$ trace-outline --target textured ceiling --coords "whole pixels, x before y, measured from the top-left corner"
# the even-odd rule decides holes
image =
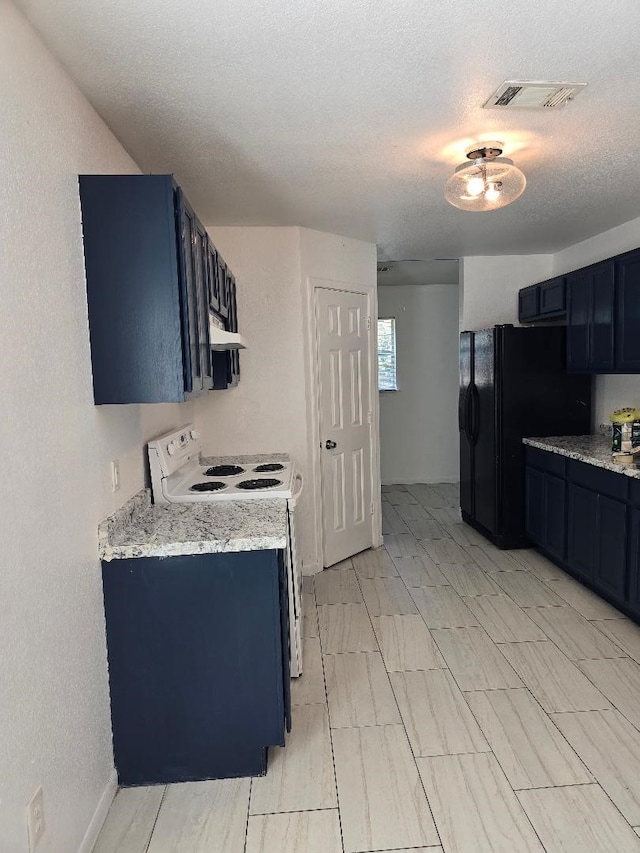
[[[377,278],[378,286],[428,285],[459,284],[459,262],[455,260],[431,260],[427,261],[413,260],[378,263],[379,268]]]
[[[426,258],[553,251],[640,215],[640,170],[635,162],[640,126],[640,73],[637,0],[571,3],[562,0],[499,0],[484,6],[471,0],[131,0],[17,0],[19,4],[128,151],[145,171],[174,172],[205,224],[299,225],[378,242],[380,258]],[[525,194],[509,208],[485,214],[458,211],[443,201],[443,184],[463,157],[467,140],[498,138],[529,179]],[[485,111],[480,106],[504,78],[588,81],[587,89],[561,112]]]

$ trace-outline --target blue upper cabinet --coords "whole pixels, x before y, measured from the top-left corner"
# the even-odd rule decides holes
[[[640,250],[620,256],[616,261],[616,281],[617,289],[616,312],[616,365],[619,371],[625,373],[640,373]]]
[[[228,364],[216,365],[209,344],[209,316],[211,311],[228,324],[220,309],[219,268],[222,261],[190,205],[170,175],[87,175],[79,177],[95,404],[181,402],[214,388],[228,387]]]
[[[564,276],[560,276],[553,279],[529,286],[520,290],[518,300],[518,312],[519,322],[524,323],[546,322],[566,317],[566,285]]]
[[[615,295],[614,261],[607,261],[567,275],[568,305],[567,364],[568,370],[598,373],[614,372],[615,368],[614,339]]]

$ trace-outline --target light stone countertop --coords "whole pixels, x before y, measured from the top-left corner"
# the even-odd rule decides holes
[[[640,478],[640,469],[634,465],[625,466],[617,464],[612,461],[611,446],[611,437],[598,435],[588,435],[584,436],[568,436],[537,438],[524,438],[523,443],[529,446],[561,455],[579,461],[631,477]]]
[[[167,556],[277,549],[285,548],[287,543],[287,503],[285,499],[267,499],[159,505],[152,505],[150,490],[142,490],[114,514],[100,523],[98,533],[99,556],[106,561],[151,556]],[[244,462],[254,461],[243,457]]]
[[[200,462],[202,465],[213,466],[217,465],[236,464],[249,466],[263,463],[274,462],[286,463],[291,462],[289,454],[277,453],[271,454],[232,455],[214,457],[200,456]]]

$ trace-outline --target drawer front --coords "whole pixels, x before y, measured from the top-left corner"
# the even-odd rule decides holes
[[[548,472],[564,478],[566,469],[567,457],[548,451],[543,451],[529,446],[525,446],[525,453],[526,465],[536,468],[542,471]]]
[[[569,478],[572,482],[579,484],[598,493],[621,500],[627,500],[629,479],[625,475],[613,472],[580,462],[569,460],[568,472]]]
[[[539,311],[541,315],[566,312],[566,290],[564,276],[544,283],[539,286]]]

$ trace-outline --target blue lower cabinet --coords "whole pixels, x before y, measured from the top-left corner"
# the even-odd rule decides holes
[[[640,617],[640,509],[634,507],[630,510],[629,517],[629,542],[628,565],[627,606]]]
[[[635,618],[640,617],[640,480],[569,459],[563,476],[558,455],[527,448],[526,489],[527,532],[531,541],[556,563],[599,593],[609,601]]]
[[[598,531],[597,527],[598,509],[598,494],[571,482],[568,493],[568,563],[576,573],[590,582],[595,577],[598,555]]]
[[[623,602],[625,595],[625,584],[627,553],[627,508],[626,504],[603,495],[598,495],[598,560],[593,581],[595,586],[612,598]]]
[[[120,785],[139,785],[254,775],[266,772],[267,746],[283,745],[290,718],[286,579],[282,554],[277,550],[158,558],[152,557],[102,562],[115,764]]]
[[[526,520],[527,534],[531,540],[557,559],[564,560],[566,555],[566,482],[559,477],[528,466],[525,473],[526,493]]]

